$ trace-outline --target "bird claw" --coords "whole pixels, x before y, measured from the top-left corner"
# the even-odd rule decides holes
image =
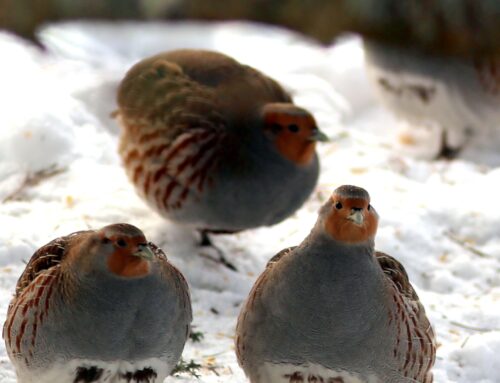
[[[200,231],[201,238],[199,245],[201,247],[210,247],[216,252],[218,257],[211,256],[210,254],[203,252],[200,253],[201,256],[208,259],[212,261],[223,265],[229,269],[236,272],[239,270],[235,267],[232,263],[228,261],[224,255],[224,253],[221,249],[214,245],[209,236],[207,231]]]

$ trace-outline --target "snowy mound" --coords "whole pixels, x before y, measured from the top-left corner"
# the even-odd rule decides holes
[[[42,37],[49,50],[45,53],[7,34],[0,34],[0,100],[3,106],[0,118],[0,318],[2,324],[17,279],[34,250],[55,237],[88,228],[96,228],[115,222],[128,222],[141,228],[149,239],[161,246],[175,265],[184,272],[191,286],[195,330],[205,334],[199,343],[188,342],[183,357],[202,363],[200,382],[245,382],[234,353],[233,334],[240,306],[268,259],[281,249],[300,243],[315,222],[317,209],[334,188],[345,183],[366,187],[381,218],[376,244],[378,249],[396,257],[404,264],[434,326],[440,343],[434,375],[436,383],[499,383],[498,357],[500,351],[500,165],[495,154],[472,148],[455,161],[420,161],[400,150],[396,132],[400,123],[379,106],[366,79],[361,44],[353,38],[327,49],[287,32],[253,25],[233,24],[206,26],[198,24],[159,25],[155,24],[71,24],[45,29]],[[197,234],[174,226],[155,214],[137,197],[122,168],[117,153],[118,128],[109,115],[115,108],[115,91],[118,83],[132,63],[152,54],[175,48],[201,48],[221,51],[276,78],[293,93],[296,103],[313,111],[321,128],[333,139],[319,148],[323,171],[315,193],[301,210],[280,225],[213,239],[239,271],[234,272],[199,255],[210,250],[196,248]],[[2,343],[0,347],[0,382],[14,383],[15,376]],[[198,381],[185,375],[167,381]]]

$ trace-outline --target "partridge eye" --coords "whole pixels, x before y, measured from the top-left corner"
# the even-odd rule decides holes
[[[272,123],[274,124],[271,124],[270,128],[273,133],[277,133],[281,131],[282,130],[282,126],[276,123]]]
[[[336,208],[338,209],[342,209],[343,206],[341,202],[337,202],[335,205]]]
[[[294,124],[290,124],[292,125],[288,125],[288,130],[291,132],[295,133],[299,131],[299,129],[298,125]]]
[[[121,239],[119,239],[116,243],[119,247],[123,247],[122,248],[127,246],[127,244],[125,240]]]
[[[371,205],[369,204],[367,208],[368,211],[372,210],[371,209]]]

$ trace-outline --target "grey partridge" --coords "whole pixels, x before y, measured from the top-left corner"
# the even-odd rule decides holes
[[[315,149],[316,141],[326,139],[309,112],[293,104],[290,95],[275,81],[256,70],[220,53],[196,50],[180,50],[160,54],[137,63],[128,72],[119,87],[117,116],[122,129],[119,151],[128,175],[139,193],[153,209],[172,221],[201,230],[216,232],[233,232],[256,227],[276,224],[295,212],[309,196],[317,182],[319,165]]]
[[[436,346],[432,327],[402,265],[393,257],[373,250],[379,216],[371,205],[368,193],[362,188],[345,185],[337,189],[321,209],[316,224],[309,235],[299,246],[283,250],[273,257],[253,287],[239,317],[236,332],[236,349],[239,362],[252,383],[304,382],[347,383],[371,383],[432,382],[431,369],[434,363]]]
[[[19,383],[45,383],[136,382],[161,383],[174,367],[179,359],[189,332],[192,315],[188,286],[183,276],[167,259],[162,250],[147,240],[139,228],[126,224],[114,224],[95,231],[81,231],[53,240],[35,252],[18,281],[14,297],[11,302],[3,329],[3,336],[8,354],[15,368]]]

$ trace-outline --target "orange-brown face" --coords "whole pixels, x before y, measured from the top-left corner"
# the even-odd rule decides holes
[[[357,243],[364,242],[374,237],[378,226],[378,216],[374,208],[370,205],[368,200],[363,198],[346,198],[334,193],[331,198],[331,202],[333,205],[332,209],[326,219],[325,226],[326,230],[335,240],[352,244]]]
[[[323,140],[327,137],[317,129],[316,123],[312,115],[304,109],[299,108],[292,104],[276,104],[268,104],[263,109],[264,129],[267,135],[272,139],[275,146],[279,153],[284,157],[298,165],[306,165],[310,163],[314,157],[315,151],[316,141]]]
[[[108,259],[107,261],[107,265],[110,271],[115,274],[124,277],[140,277],[148,274],[150,265],[148,260],[152,258],[152,253],[144,236],[136,236],[130,237],[123,235],[114,235],[106,236],[105,233],[101,233],[100,235],[102,243],[112,243],[114,247],[114,251]]]

